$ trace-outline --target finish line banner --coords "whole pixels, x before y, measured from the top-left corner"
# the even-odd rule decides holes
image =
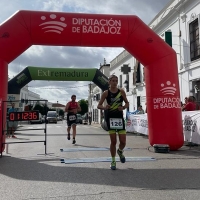
[[[184,141],[191,142],[196,144],[200,144],[200,111],[188,111],[186,112],[182,112],[182,119],[183,127]],[[127,113],[127,118],[128,118],[126,126],[126,131],[129,132],[137,132],[146,135],[148,135],[148,125],[147,114],[142,114],[138,115],[130,113]]]

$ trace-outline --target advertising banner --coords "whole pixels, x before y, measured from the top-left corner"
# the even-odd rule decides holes
[[[200,144],[200,111],[188,111],[186,112],[182,112],[182,119],[183,129],[184,141],[191,142],[196,144]],[[142,114],[138,115],[129,113],[127,115],[128,118],[126,127],[126,131],[129,132],[137,132],[146,135],[148,135],[148,127],[147,114]]]
[[[141,133],[147,135],[148,135],[148,127],[147,114],[142,114],[138,115],[134,114],[131,114],[127,115],[128,117],[126,129],[127,132],[136,132]]]
[[[10,108],[11,107],[11,103],[14,102],[15,104],[15,108],[19,108],[20,106],[20,102],[19,99],[20,101],[20,95],[18,94],[8,94],[7,98],[8,99],[6,100],[11,102],[7,102],[7,108]],[[19,101],[19,102],[17,102],[15,101]]]

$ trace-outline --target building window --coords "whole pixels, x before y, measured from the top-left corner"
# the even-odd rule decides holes
[[[141,81],[141,69],[140,62],[138,62],[137,70],[136,79],[136,83],[140,83]]]
[[[145,82],[145,68],[143,66],[143,82]]]
[[[140,96],[137,96],[137,109],[141,104],[141,100]]]
[[[122,88],[122,75],[120,75],[119,78],[119,87]]]
[[[133,80],[133,85],[136,85],[137,77],[137,69],[139,61],[137,59],[134,67],[133,78],[132,76]]]
[[[191,61],[195,60],[199,58],[200,58],[200,51],[199,36],[199,27],[198,18],[189,24],[190,40],[190,55]]]

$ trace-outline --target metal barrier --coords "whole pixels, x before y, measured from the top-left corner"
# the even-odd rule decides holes
[[[8,153],[8,146],[9,144],[24,143],[34,143],[43,142],[45,147],[45,155],[47,155],[47,124],[46,115],[45,118],[45,122],[44,120],[45,125],[44,128],[40,129],[41,128],[37,129],[20,129],[20,131],[24,131],[39,130],[44,130],[45,138],[44,140],[33,141],[19,142],[4,142],[3,139],[7,132],[11,130],[8,129],[8,125],[7,122],[9,122],[7,118],[6,117],[6,122],[4,122],[5,117],[3,116],[5,111],[4,109],[5,109],[4,103],[9,103],[7,102],[12,103],[19,102],[21,101],[3,101],[2,104],[3,104],[2,107],[2,133],[1,142],[2,146],[1,147],[2,149],[5,144],[6,146],[6,153]],[[35,102],[40,101],[44,101],[46,106],[47,104],[47,100],[27,100],[32,102],[37,101]],[[6,129],[4,129],[5,125],[6,123]],[[2,156],[2,151],[0,156],[1,158]],[[22,120],[25,121],[29,121],[29,119],[27,120]],[[21,111],[22,113],[25,111]]]

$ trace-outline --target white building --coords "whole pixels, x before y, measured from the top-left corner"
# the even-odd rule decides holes
[[[28,85],[27,85],[23,87],[20,92],[20,98],[18,99],[22,100],[20,99],[28,100],[28,104],[33,106],[34,107],[38,102],[41,105],[47,104],[47,107],[51,108],[50,109],[54,108],[53,104],[55,103],[50,102],[46,99],[41,98],[40,95],[29,90]],[[25,105],[26,105],[26,103],[23,103],[19,104],[21,108],[21,110],[23,110]]]
[[[196,97],[198,103],[200,104],[200,38],[199,34],[200,30],[200,0],[172,0],[166,7],[161,10],[149,24],[148,26],[158,34],[165,41],[165,32],[171,32],[172,38],[172,48],[176,51],[177,55],[177,62],[179,78],[180,92],[181,99],[183,102],[185,97],[191,95]],[[129,107],[129,111],[135,111],[139,105],[143,105],[142,106],[145,111],[146,96],[144,66],[140,63],[130,54],[125,50],[110,62],[110,75],[115,74],[119,79],[119,88],[123,88],[125,89],[130,106]],[[94,99],[90,97],[92,108],[93,113],[94,113],[98,103]],[[122,71],[122,66],[127,65],[130,70],[126,75]],[[95,91],[100,92],[94,87],[92,87],[92,92]],[[124,84],[128,84],[128,91]],[[102,71],[106,76],[110,76],[106,74]],[[94,96],[92,93],[92,97]]]
[[[95,123],[101,123],[103,114],[103,111],[99,109],[97,109],[97,106],[99,102],[102,92],[102,90],[97,86],[93,83],[90,83],[88,87],[89,87],[88,105],[88,112],[91,112],[92,116],[92,122]],[[104,63],[102,66],[100,63],[100,67],[99,70],[107,77],[109,77],[110,71],[110,64],[106,64],[106,60],[104,58]]]
[[[183,101],[186,96],[192,95],[196,97],[198,103],[200,103],[200,39],[199,35],[200,25],[200,0],[172,0],[165,8],[158,13],[154,19],[150,22],[149,27],[153,29],[159,36],[165,39],[165,32],[172,32],[172,48],[176,51],[177,55],[177,61],[179,77],[180,90],[181,100]],[[137,62],[135,58],[129,54],[125,49],[124,51],[111,61],[110,70],[110,74],[116,74],[119,78],[119,86],[122,87],[125,81],[129,83],[129,92],[127,92],[127,97],[130,103],[129,111],[134,111],[140,103],[145,109],[146,95],[144,73],[144,68],[141,64]],[[121,72],[121,68],[124,64],[129,66],[131,70],[126,76]]]
[[[200,25],[200,0],[173,0],[169,6],[161,11],[152,21],[150,25],[155,32],[163,38],[166,31],[172,31],[172,48],[176,51],[177,55],[178,66],[179,78],[180,90],[181,98],[182,102],[186,96],[192,95],[196,97],[199,104],[200,102],[200,97],[198,89],[195,89],[195,85],[197,86],[196,88],[200,88],[200,39],[199,35]]]

